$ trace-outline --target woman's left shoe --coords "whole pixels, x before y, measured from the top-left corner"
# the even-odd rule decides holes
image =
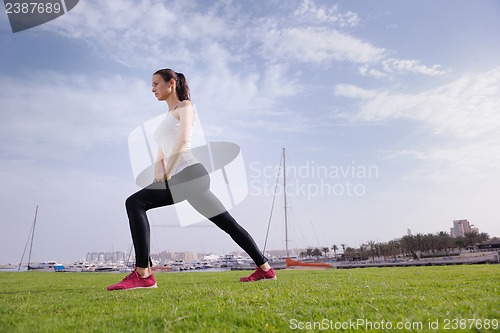
[[[262,280],[276,280],[276,276],[275,272],[273,268],[271,268],[267,271],[262,270],[259,266],[256,271],[249,276],[240,278],[240,282],[252,282]]]
[[[127,290],[143,288],[158,288],[153,274],[146,278],[141,277],[135,269],[132,273],[127,276],[120,282],[116,284],[107,287],[107,291],[123,290]]]

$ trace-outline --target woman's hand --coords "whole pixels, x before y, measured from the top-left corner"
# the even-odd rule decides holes
[[[158,182],[165,181],[167,174],[166,175],[164,156],[163,152],[160,146],[159,145],[157,153],[157,157],[153,167],[154,167],[154,182]]]

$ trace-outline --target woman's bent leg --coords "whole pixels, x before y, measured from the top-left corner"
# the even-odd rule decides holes
[[[173,204],[172,198],[166,182],[158,182],[160,183],[155,183],[135,193],[128,198],[125,203],[136,257],[136,267],[144,268],[148,267],[150,259],[150,227],[146,212],[150,209]]]

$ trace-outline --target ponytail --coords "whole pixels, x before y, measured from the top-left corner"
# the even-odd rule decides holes
[[[178,97],[180,101],[187,100],[191,100],[189,87],[187,81],[183,73],[178,73],[170,69],[160,69],[154,73],[154,75],[158,74],[167,82],[173,78],[176,83],[176,92]]]
[[[184,74],[175,72],[177,77],[176,82],[176,91],[180,101],[186,100],[190,100],[190,91],[185,77]]]

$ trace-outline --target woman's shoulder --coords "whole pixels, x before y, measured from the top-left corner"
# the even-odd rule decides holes
[[[177,109],[185,108],[187,107],[191,107],[191,109],[193,105],[191,101],[189,100],[184,100],[182,101],[178,104]]]
[[[183,115],[190,114],[194,114],[193,105],[190,100],[185,100],[181,102],[180,102],[177,107],[174,111],[173,114],[175,118],[180,119],[182,114]]]
[[[188,111],[193,110],[193,106],[192,102],[188,100],[183,100],[185,101],[180,102],[175,109],[179,114]]]

